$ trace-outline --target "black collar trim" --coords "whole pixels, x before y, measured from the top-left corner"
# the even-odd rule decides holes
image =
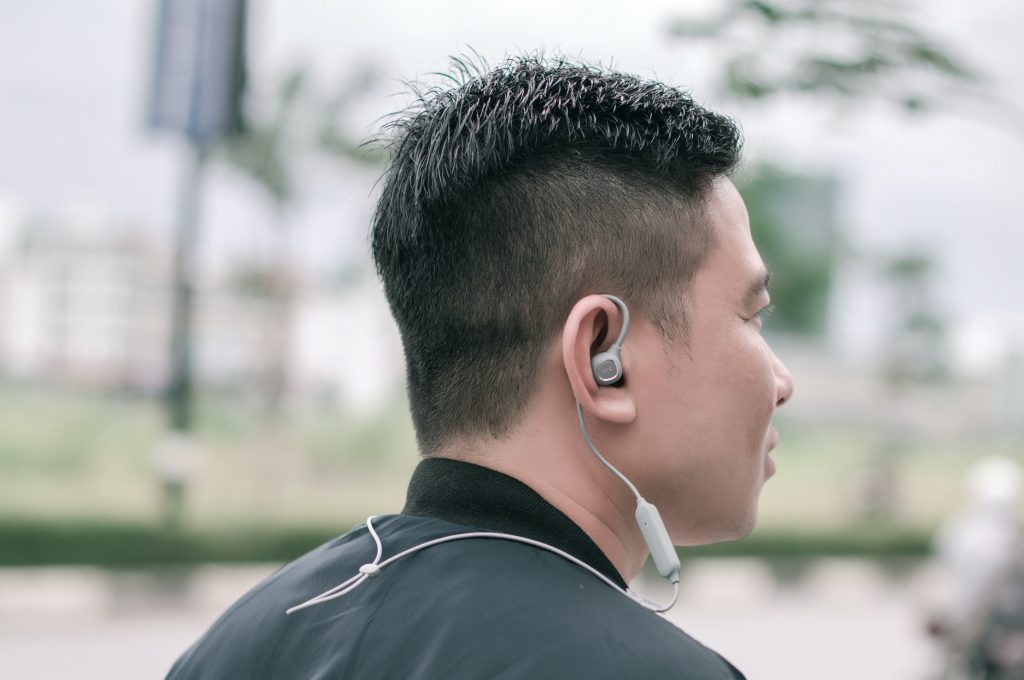
[[[543,542],[562,550],[586,563],[625,589],[626,583],[607,557],[581,528],[527,485],[508,475],[482,466],[446,458],[424,458],[417,466],[411,478],[402,514],[406,515],[435,518],[484,530],[503,532]]]

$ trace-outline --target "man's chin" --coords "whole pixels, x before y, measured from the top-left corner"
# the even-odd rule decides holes
[[[751,534],[756,526],[757,517],[756,512],[749,516],[738,520],[730,526],[726,526],[714,531],[709,531],[699,536],[689,536],[680,540],[673,540],[674,544],[680,547],[696,547],[736,541],[745,538]]]

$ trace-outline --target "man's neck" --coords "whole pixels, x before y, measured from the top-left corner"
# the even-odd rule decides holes
[[[510,439],[448,449],[440,455],[486,467],[519,480],[568,517],[583,530],[600,549],[627,583],[637,576],[647,556],[647,549],[635,521],[635,500],[630,491],[601,464],[584,446],[583,441],[569,441],[571,437],[555,435],[544,437],[534,435],[529,444]],[[543,450],[538,449],[538,442],[543,442]]]
[[[510,534],[540,542],[563,551],[588,565],[623,588],[628,586],[607,556],[581,527],[528,486],[513,477],[483,466],[447,458],[431,457],[420,461],[410,480],[403,515],[434,518],[480,530]]]

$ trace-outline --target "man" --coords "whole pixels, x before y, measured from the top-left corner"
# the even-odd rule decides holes
[[[638,502],[660,509],[666,542],[689,546],[743,537],[755,524],[758,494],[775,467],[768,454],[778,441],[771,416],[792,395],[792,379],[761,336],[761,316],[769,306],[768,275],[752,241],[744,203],[727,176],[739,161],[740,135],[731,120],[697,106],[687,94],[661,84],[577,64],[526,56],[479,75],[465,69],[455,88],[430,90],[393,127],[393,153],[373,224],[372,251],[404,343],[411,410],[421,456],[402,514],[380,516],[288,565],[244,596],[174,665],[170,678],[742,678],[740,671],[624,592],[658,542],[659,530],[638,526]],[[621,362],[609,380],[602,372],[609,351]],[[671,564],[663,575],[679,580]]]

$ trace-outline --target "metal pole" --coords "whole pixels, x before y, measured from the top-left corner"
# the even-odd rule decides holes
[[[193,427],[194,415],[193,347],[194,341],[194,297],[197,280],[199,223],[202,172],[207,152],[203,145],[189,143],[187,147],[187,158],[182,178],[174,254],[170,378],[166,394],[166,405],[170,432],[168,439],[158,452],[158,468],[163,488],[163,523],[170,529],[177,529],[182,524],[187,473],[191,458],[191,448],[188,436]]]
[[[206,154],[203,146],[188,144],[189,153],[182,180],[175,248],[171,350],[172,363],[169,387],[167,392],[169,421],[170,429],[179,432],[188,432],[192,429],[194,392],[193,381],[193,305],[197,276],[197,248],[198,242],[201,177]]]

